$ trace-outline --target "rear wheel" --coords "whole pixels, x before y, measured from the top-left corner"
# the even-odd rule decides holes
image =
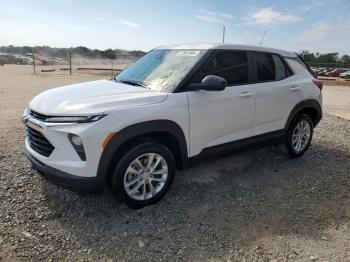
[[[168,148],[161,144],[153,142],[144,142],[132,148],[121,158],[121,159],[117,165],[112,179],[111,190],[114,195],[120,196],[126,200],[127,204],[136,207],[140,207],[153,204],[159,201],[165,194],[168,190],[173,180],[175,168],[174,158]]]
[[[301,114],[303,115],[298,116],[293,122],[288,131],[287,140],[287,146],[289,154],[292,157],[298,157],[304,154],[307,150],[311,142],[313,133],[313,128],[314,128],[312,119],[307,115],[305,114]]]

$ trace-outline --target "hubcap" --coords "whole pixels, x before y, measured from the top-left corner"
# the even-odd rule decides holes
[[[162,189],[167,181],[168,173],[168,168],[166,160],[161,156],[155,153],[146,153],[134,159],[129,166],[126,171],[124,177],[124,186],[125,190],[129,197],[136,200],[146,200],[151,198],[158,194]]]
[[[295,126],[292,137],[292,144],[293,150],[297,153],[299,153],[305,149],[310,139],[311,133],[311,128],[309,122],[305,120],[302,120]]]

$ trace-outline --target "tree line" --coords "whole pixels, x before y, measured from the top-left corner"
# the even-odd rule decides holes
[[[350,56],[348,55],[339,56],[339,53],[336,52],[332,53],[327,53],[323,54],[316,52],[318,53],[311,53],[308,51],[305,50],[301,53],[306,63],[320,64],[324,63],[325,64],[331,63],[338,64],[350,64]]]
[[[114,59],[117,57],[122,56],[139,57],[144,56],[145,52],[137,50],[130,51],[121,49],[105,49],[107,50],[92,49],[82,46],[75,47],[69,48],[55,48],[47,46],[37,46],[33,47],[29,46],[16,46],[11,45],[7,46],[0,46],[0,52],[6,53],[26,55],[30,54],[34,51],[35,53],[42,54],[52,57],[66,58],[70,52],[75,55],[80,55],[87,58],[92,59]]]

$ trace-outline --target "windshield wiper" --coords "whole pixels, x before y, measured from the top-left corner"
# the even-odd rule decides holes
[[[139,86],[145,88],[150,89],[147,85],[140,81],[128,80],[120,80],[114,79],[118,82],[131,85],[135,86]]]

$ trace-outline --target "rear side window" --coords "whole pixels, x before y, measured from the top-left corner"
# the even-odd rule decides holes
[[[313,71],[311,69],[305,62],[303,58],[300,56],[298,54],[296,58],[294,58],[292,59],[296,61],[305,68],[311,75],[315,77],[315,75]]]
[[[285,79],[287,77],[286,73],[287,71],[285,65],[282,61],[280,57],[276,55],[272,55],[273,61],[274,61],[275,69],[275,80],[277,80],[277,81]]]
[[[218,51],[200,70],[192,83],[200,83],[203,78],[208,75],[214,75],[222,77],[227,80],[228,85],[248,84],[248,63],[247,52],[243,51]]]
[[[255,55],[256,59],[257,71],[257,77],[259,82],[270,81],[277,81],[282,80],[286,78],[291,75],[290,71],[285,65],[281,59],[278,55],[265,53],[260,53],[256,52]]]

